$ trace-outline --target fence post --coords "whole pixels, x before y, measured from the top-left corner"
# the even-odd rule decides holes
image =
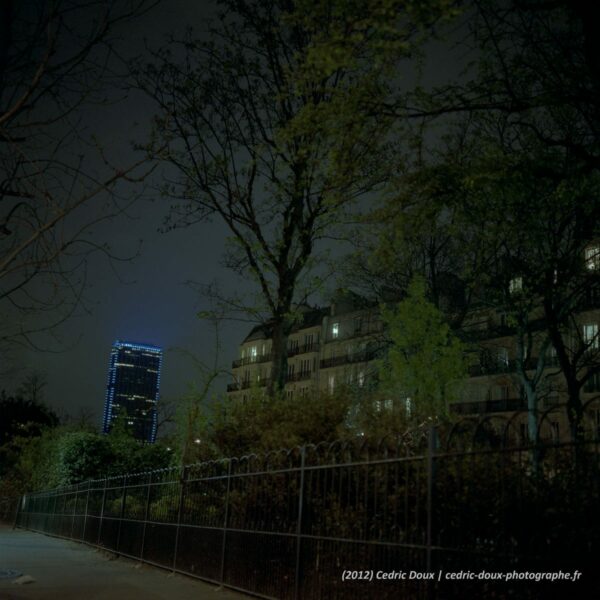
[[[427,572],[431,572],[432,560],[431,561],[432,547],[432,523],[433,517],[432,513],[433,505],[433,492],[434,470],[434,453],[436,449],[436,431],[434,426],[430,424],[428,432],[428,437],[427,460],[426,464],[427,468],[427,477],[426,528],[426,568]]]
[[[13,530],[16,529],[19,517],[21,505],[25,497],[25,495],[23,495],[18,497],[18,501],[12,528]]]
[[[296,549],[295,572],[294,600],[298,600],[300,597],[299,593],[300,579],[301,544],[303,509],[304,484],[305,474],[305,462],[306,446],[302,446],[300,450],[301,452],[300,477],[300,482],[298,508],[297,526],[296,535]]]
[[[176,571],[177,556],[178,552],[179,536],[182,515],[184,507],[185,497],[185,491],[188,474],[188,468],[186,465],[183,469],[180,481],[180,491],[177,517],[176,532],[175,537],[172,570]]]
[[[77,484],[77,487],[75,496],[75,500],[73,508],[72,519],[70,535],[70,539],[73,539],[74,527],[76,511],[77,511],[77,507],[79,491],[79,484]]]
[[[150,472],[147,487],[147,492],[145,508],[144,519],[142,534],[142,538],[140,552],[140,560],[143,560],[144,551],[147,525],[149,514],[152,480],[152,472]]]
[[[221,558],[220,583],[223,584],[225,575],[226,545],[229,510],[229,504],[230,490],[232,467],[232,462],[230,459],[228,463],[225,503],[225,507],[223,527]]]
[[[57,511],[58,497],[58,493],[56,490],[53,495],[53,502],[52,517],[51,521],[52,525],[52,528],[45,527],[47,533],[50,528],[50,533],[55,534],[56,522]]]
[[[104,512],[105,508],[106,493],[108,480],[107,476],[104,480],[104,485],[101,505],[100,520],[99,526],[98,528],[97,545],[101,545],[100,544],[101,533],[102,529]]]
[[[85,542],[85,536],[87,525],[89,505],[90,490],[91,484],[92,482],[88,480],[87,485],[87,489],[86,502],[84,512],[84,521],[81,539]]]
[[[127,489],[128,475],[124,475],[122,481],[123,491],[122,489],[121,503],[117,536],[115,551],[117,552],[119,551],[120,543],[121,536],[122,524],[124,517],[126,498]]]

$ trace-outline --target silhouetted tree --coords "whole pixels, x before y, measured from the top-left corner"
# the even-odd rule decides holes
[[[316,288],[309,276],[319,262],[322,239],[334,236],[356,206],[356,200],[384,180],[389,164],[379,159],[382,142],[387,141],[387,119],[355,113],[360,98],[385,95],[386,81],[378,64],[366,60],[370,28],[356,5],[350,16],[345,2],[229,1],[220,2],[219,25],[211,30],[210,38],[197,38],[192,34],[155,53],[155,63],[139,72],[139,84],[156,102],[160,110],[156,118],[155,137],[148,149],[152,156],[174,167],[178,176],[164,187],[167,196],[179,201],[168,223],[173,228],[217,218],[227,225],[232,237],[226,266],[254,281],[259,291],[257,303],[238,298],[232,304],[264,319],[271,326],[273,363],[270,381],[270,394],[283,387],[286,374],[287,338],[293,323],[293,306]],[[401,3],[383,2],[377,23],[388,22],[390,8],[393,23],[406,25],[394,39],[396,52],[406,55],[419,18]],[[324,60],[329,34],[348,50],[339,62],[332,53]],[[392,14],[401,4],[405,9],[401,15]],[[386,36],[376,29],[379,41],[384,42]]]
[[[0,412],[2,415],[0,422],[0,445],[4,444],[16,437],[30,437],[39,435],[44,427],[55,427],[58,423],[58,418],[52,410],[43,404],[29,399],[24,399],[20,397],[10,397],[3,390],[0,397]]]
[[[95,0],[83,3],[73,0],[28,3],[3,0],[0,4],[0,309],[2,316],[0,341],[17,337],[31,342],[31,334],[64,319],[77,303],[84,279],[85,255],[93,248],[107,250],[101,243],[91,241],[87,235],[94,222],[123,211],[118,202],[107,202],[106,193],[114,191],[116,183],[133,177],[137,164],[117,168],[109,164],[99,151],[100,167],[94,170],[81,153],[83,149],[79,109],[102,101],[103,85],[116,74],[106,69],[113,50],[115,29],[140,14],[153,4],[154,0]],[[54,316],[33,322],[32,315],[49,315]],[[85,213],[93,203],[94,209]]]

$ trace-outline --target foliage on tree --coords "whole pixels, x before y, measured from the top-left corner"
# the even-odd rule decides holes
[[[437,418],[449,417],[449,402],[457,398],[460,390],[459,383],[466,375],[464,346],[451,330],[442,313],[428,300],[424,281],[416,277],[409,285],[406,297],[394,308],[383,308],[383,316],[390,342],[387,358],[383,364],[380,375],[381,383],[384,392],[394,404],[414,419]]]
[[[57,479],[63,484],[78,483],[90,479],[96,479],[106,474],[112,469],[115,458],[115,453],[108,436],[101,436],[97,434],[86,432],[69,432],[59,438],[57,445],[57,463],[55,467]]]
[[[347,417],[349,413],[351,401],[347,390],[341,389],[332,395],[315,393],[290,397],[283,394],[274,397],[265,395],[263,389],[253,389],[246,399],[227,397],[220,399],[204,422],[199,435],[198,458],[202,459],[220,457],[239,456],[254,452],[266,452],[281,449],[285,449],[309,443],[330,442],[347,435],[348,427]]]
[[[0,475],[0,488],[12,493],[53,488],[57,486],[79,483],[87,480],[147,471],[166,467],[171,463],[172,453],[161,443],[145,444],[133,438],[130,433],[117,427],[109,436],[71,426],[63,426],[56,428],[47,428],[35,437],[16,437],[8,444],[2,446],[3,455],[7,460],[3,462],[4,469]]]
[[[181,202],[168,221],[171,228],[216,218],[223,221],[232,235],[226,266],[255,282],[258,292],[255,304],[237,297],[230,304],[262,319],[272,327],[273,363],[269,390],[271,394],[285,385],[287,338],[293,323],[293,307],[314,290],[312,278],[324,239],[337,235],[361,196],[386,180],[389,163],[379,158],[389,136],[386,118],[357,110],[362,98],[384,95],[387,80],[368,58],[374,54],[368,47],[388,44],[405,56],[411,46],[415,19],[424,15],[413,3],[380,2],[367,6],[374,13],[360,16],[364,5],[346,2],[222,1],[219,26],[213,29],[209,40],[189,35],[175,46],[157,51],[155,63],[138,74],[139,84],[156,102],[160,111],[156,118],[155,138],[148,148],[151,155],[175,168],[179,178],[166,185],[165,194]],[[330,34],[345,47],[343,52],[328,52]],[[395,24],[403,23],[403,30],[392,41],[389,15]],[[405,9],[399,16],[395,12],[399,6]]]

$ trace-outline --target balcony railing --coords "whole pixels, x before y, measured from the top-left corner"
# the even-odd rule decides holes
[[[260,387],[264,387],[268,385],[269,378],[265,378],[258,380],[246,380],[239,382],[235,382],[227,385],[227,392],[230,392],[244,390],[254,386]]]
[[[273,353],[268,353],[266,354],[258,355],[237,359],[232,362],[232,368],[237,368],[248,365],[269,362],[273,360]],[[319,343],[312,343],[310,344],[305,344],[301,346],[292,347],[288,348],[287,353],[288,357],[296,356],[302,354],[312,352],[317,352],[319,349]]]
[[[365,362],[367,362],[376,358],[377,353],[374,351],[365,351],[322,359],[320,362],[320,368],[327,368],[334,367],[346,364]]]
[[[507,399],[478,401],[471,401],[454,403],[450,405],[450,411],[455,414],[460,415],[477,415],[500,412],[510,412],[527,409],[527,401],[523,398],[505,398]]]
[[[260,363],[271,362],[274,356],[270,353],[258,355],[246,357],[235,360],[232,363],[232,367],[235,368],[251,364],[256,364]]]
[[[286,377],[286,381],[289,382],[301,381],[311,379],[312,375],[312,371],[306,371],[302,372],[301,370],[301,372],[290,374]]]
[[[513,373],[517,372],[517,359],[511,359],[507,361],[500,360],[496,363],[492,362],[472,365],[468,368],[468,373],[470,377],[484,376],[505,373]],[[533,357],[525,361],[525,370],[532,370],[537,368],[538,357]],[[558,367],[558,361],[556,357],[551,356],[547,356],[544,363],[545,368]]]
[[[244,380],[240,382],[235,382],[227,385],[227,391],[230,392],[248,389],[253,386],[264,387],[268,385],[270,378],[265,378],[258,380]],[[286,382],[294,382],[308,380],[312,378],[312,371],[303,371],[296,373],[286,375]]]
[[[301,346],[297,346],[289,348],[287,354],[289,356],[295,356],[301,354],[312,352],[317,352],[319,349],[319,343],[308,343],[310,344],[305,344]]]

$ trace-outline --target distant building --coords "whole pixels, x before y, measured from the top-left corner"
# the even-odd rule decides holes
[[[159,394],[160,375],[162,359],[162,348],[150,345],[116,340],[111,351],[103,423],[103,432],[108,433],[116,419],[123,420],[136,438],[151,443],[155,442],[157,425],[157,405]]]

